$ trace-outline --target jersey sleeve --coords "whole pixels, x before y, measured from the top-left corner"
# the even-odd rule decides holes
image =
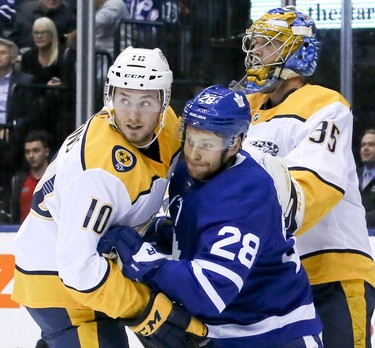
[[[130,203],[124,187],[118,179],[99,169],[91,169],[81,173],[68,185],[64,188],[63,192],[55,192],[61,196],[59,211],[60,215],[58,239],[56,246],[56,259],[59,275],[73,297],[83,304],[93,309],[104,312],[114,317],[130,317],[142,311],[149,299],[149,290],[145,285],[135,283],[125,278],[117,266],[111,264],[97,253],[97,245],[100,238],[116,220],[122,211],[126,211]]]
[[[348,172],[356,169],[351,166],[351,159],[352,153],[347,150],[351,149],[352,133],[352,125],[353,117],[349,107],[341,102],[337,101],[321,109],[304,123],[304,127],[300,127],[295,137],[296,146],[285,158],[293,178],[299,182],[305,194],[306,205],[303,223],[297,235],[302,233],[309,229],[318,222],[340,202],[347,188]]]
[[[256,263],[266,246],[268,236],[282,225],[281,211],[275,192],[273,194],[263,187],[253,191],[253,200],[263,199],[264,204],[254,209],[249,209],[247,202],[242,205],[232,200],[226,200],[226,204],[219,205],[217,201],[224,201],[226,197],[219,194],[213,199],[211,194],[209,205],[206,198],[206,208],[202,210],[202,205],[196,207],[197,215],[192,212],[187,213],[190,219],[201,221],[208,217],[211,222],[204,223],[205,228],[200,235],[199,239],[191,242],[198,245],[196,252],[191,259],[172,260],[160,267],[147,279],[147,283],[166,294],[170,298],[184,305],[190,313],[199,317],[208,318],[215,318],[233,303],[244,286],[245,282],[249,282]],[[271,188],[272,183],[270,180],[267,187]],[[242,209],[247,214],[238,213]]]

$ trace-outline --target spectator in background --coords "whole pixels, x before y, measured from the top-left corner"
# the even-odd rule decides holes
[[[15,65],[19,52],[17,45],[11,41],[0,38],[0,125],[11,125],[19,121],[14,119],[15,116],[10,113],[11,108],[8,97],[13,86],[20,83],[31,83],[33,78],[32,75],[17,71],[15,71]],[[18,114],[20,117],[26,115],[27,109],[19,110]],[[12,105],[13,109],[18,105]]]
[[[123,18],[129,18],[129,13],[127,8],[125,4],[122,0],[96,0],[95,28],[95,47],[100,50],[104,50],[110,53],[113,59],[114,54],[113,50],[114,36],[114,32],[117,21]]]
[[[23,54],[21,62],[21,71],[34,75],[33,83],[45,83],[49,85],[60,85],[63,72],[63,52],[59,48],[59,43],[57,29],[53,21],[46,17],[42,17],[35,20],[32,29],[34,47]]]
[[[161,8],[161,0],[151,0],[147,1],[141,0],[123,0],[127,7],[129,11],[130,15],[132,19],[141,20],[155,21],[155,20],[159,19],[160,12]]]
[[[369,129],[365,131],[362,137],[360,147],[360,156],[362,164],[358,167],[357,171],[359,179],[359,185],[361,193],[362,198],[362,202],[365,208],[366,212],[366,219],[368,228],[375,228],[375,128],[373,129]]]
[[[44,173],[48,165],[50,152],[48,134],[43,131],[35,131],[29,133],[26,138],[24,144],[24,154],[27,167],[22,170],[12,177],[12,191],[10,205],[10,211],[13,223],[19,224],[23,222],[30,210],[34,190],[37,184]]]
[[[108,69],[112,63],[114,56],[114,43],[116,23],[121,19],[129,17],[128,9],[122,0],[95,0],[96,9],[95,16],[95,50],[99,53],[95,55],[96,61],[96,70],[95,107],[97,108],[101,106],[103,93],[103,87],[105,83]],[[76,61],[76,53],[77,31],[75,31],[66,35],[67,42],[67,46],[71,48],[70,53],[70,62]],[[103,51],[100,54],[99,51]]]
[[[114,41],[115,29],[117,21],[123,18],[129,18],[129,12],[127,7],[122,0],[95,0],[96,9],[95,16],[95,49],[109,52],[113,60],[114,54],[114,46],[113,48]],[[67,46],[76,50],[77,32],[76,30],[66,35],[67,42]]]
[[[64,4],[63,0],[39,0],[37,1],[28,1],[19,5],[16,12],[13,27],[9,37],[13,41],[19,46],[22,52],[32,47],[33,46],[32,27],[36,19],[42,17],[48,17],[55,23],[57,30],[59,41],[61,46],[65,46],[65,39],[64,35],[76,29],[76,16],[72,10]]]
[[[38,84],[47,85],[46,87],[40,86],[34,89],[39,92],[39,101],[40,109],[39,126],[41,126],[53,136],[53,142],[50,144],[53,151],[58,148],[65,137],[73,131],[73,122],[66,99],[67,95],[66,91],[60,88],[55,88],[63,85],[62,79],[71,72],[64,71],[63,54],[64,52],[59,48],[59,44],[56,27],[53,21],[47,17],[37,18],[33,26],[33,34],[35,47],[29,50],[22,55],[21,66],[21,71],[34,75],[33,82]],[[50,115],[54,115],[53,119]]]
[[[33,92],[25,88],[19,89],[15,93],[15,86],[21,84],[26,84],[31,83],[33,76],[15,70],[15,65],[19,52],[17,45],[11,41],[0,38],[0,169],[0,187],[9,187],[12,171],[16,167],[18,154],[17,151],[22,146],[22,142],[27,132],[37,115],[37,106]]]

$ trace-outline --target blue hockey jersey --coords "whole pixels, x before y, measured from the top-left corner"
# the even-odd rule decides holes
[[[165,293],[168,297],[184,305],[190,312],[208,325],[210,338],[214,341],[214,347],[272,347],[302,336],[318,334],[321,330],[321,325],[314,307],[307,275],[302,267],[295,246],[295,238],[286,236],[280,205],[272,179],[263,168],[242,151],[237,157],[236,163],[207,182],[197,182],[189,177],[185,163],[180,162],[170,183],[170,214],[175,223],[175,234],[173,244],[173,259],[149,275],[147,281],[150,285]]]

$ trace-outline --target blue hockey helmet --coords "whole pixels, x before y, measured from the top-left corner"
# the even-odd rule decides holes
[[[226,139],[233,139],[239,135],[246,134],[250,121],[250,107],[245,94],[242,92],[235,92],[223,86],[215,85],[206,88],[191,100],[186,103],[183,114],[182,126],[182,132],[187,125],[203,130],[213,132]]]
[[[274,85],[281,79],[287,79],[298,76],[311,76],[316,69],[320,44],[316,37],[316,27],[314,21],[308,16],[298,11],[292,6],[288,6],[284,8],[278,7],[267,12],[259,19],[255,21],[251,27],[247,30],[242,42],[242,48],[246,55],[245,62],[247,78],[247,93],[265,92]],[[267,45],[271,45],[275,49],[267,57],[263,57],[257,53]],[[262,40],[262,44],[255,45],[254,41]]]

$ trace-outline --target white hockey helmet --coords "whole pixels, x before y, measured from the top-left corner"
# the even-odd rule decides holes
[[[129,46],[118,56],[113,64],[109,69],[107,75],[108,80],[107,82],[109,86],[126,88],[140,90],[162,90],[165,95],[165,103],[169,100],[173,76],[166,58],[159,48],[152,49],[136,48]]]
[[[120,53],[108,71],[107,76],[107,81],[104,87],[104,105],[107,107],[110,114],[110,123],[117,128],[115,121],[115,116],[111,111],[113,103],[112,102],[115,89],[117,87],[139,90],[159,90],[162,103],[160,129],[164,126],[165,111],[169,104],[171,95],[171,88],[173,79],[173,75],[166,58],[159,48],[152,49],[136,48],[130,46]]]

